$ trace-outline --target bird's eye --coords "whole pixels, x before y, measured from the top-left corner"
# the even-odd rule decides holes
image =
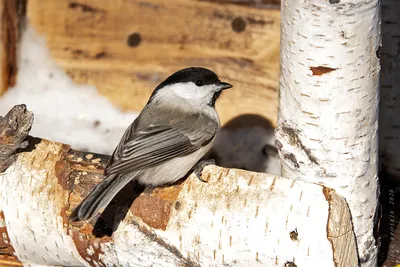
[[[203,81],[201,80],[196,80],[195,84],[198,86],[202,86],[203,85]]]

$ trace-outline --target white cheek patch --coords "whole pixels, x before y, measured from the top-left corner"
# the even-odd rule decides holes
[[[162,99],[164,100],[173,98],[177,97],[197,102],[199,104],[208,104],[211,100],[217,88],[213,85],[196,86],[193,82],[189,82],[185,83],[182,83],[170,85],[163,88],[157,93],[158,99]]]
[[[187,82],[189,83],[184,83],[174,84],[164,89],[169,90],[170,90],[176,94],[177,96],[188,99],[195,99],[199,100],[204,98],[208,98],[208,96],[213,94],[214,93],[212,85],[198,86],[196,85],[192,82]]]

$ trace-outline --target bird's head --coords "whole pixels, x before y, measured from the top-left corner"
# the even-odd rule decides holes
[[[208,105],[214,107],[216,102],[222,91],[232,87],[230,83],[221,82],[217,75],[209,69],[197,67],[181,69],[170,76],[159,85],[155,89],[149,101],[179,101],[179,99],[186,100],[195,104],[201,105]]]

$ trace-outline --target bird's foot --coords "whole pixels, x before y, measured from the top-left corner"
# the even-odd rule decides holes
[[[200,181],[203,182],[207,183],[209,181],[203,180],[201,176],[202,176],[202,172],[205,167],[209,165],[215,165],[215,160],[211,159],[207,159],[209,160],[201,160],[197,163],[196,164],[192,169],[193,169],[193,172]]]

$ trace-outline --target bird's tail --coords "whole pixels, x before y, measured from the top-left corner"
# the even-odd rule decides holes
[[[88,220],[92,218],[100,209],[108,205],[114,197],[129,181],[133,179],[133,175],[120,175],[114,174],[108,176],[95,187],[92,191],[74,210],[69,217],[69,221],[77,221]]]

